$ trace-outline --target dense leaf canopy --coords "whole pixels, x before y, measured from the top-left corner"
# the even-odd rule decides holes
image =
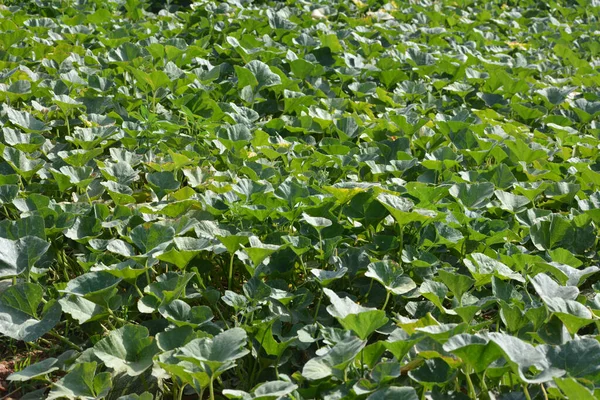
[[[0,8],[0,362],[14,360],[15,371],[1,387],[38,397],[82,399],[222,398],[241,399],[596,399],[600,393],[600,293],[597,245],[600,220],[600,3],[596,0],[559,1],[305,0],[297,1],[203,0],[190,4],[149,4],[136,0],[5,0]]]

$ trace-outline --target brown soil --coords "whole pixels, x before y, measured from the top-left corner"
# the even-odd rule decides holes
[[[44,352],[37,350],[30,350],[28,351],[22,353],[24,354],[19,354],[8,360],[0,360],[0,399],[5,400],[11,400],[20,398],[22,394],[15,385],[5,379],[15,371],[15,361],[24,360],[27,356],[31,360],[30,364],[40,361],[44,358]]]
[[[0,396],[4,396],[8,394],[8,383],[6,379],[14,370],[14,361],[0,361]]]

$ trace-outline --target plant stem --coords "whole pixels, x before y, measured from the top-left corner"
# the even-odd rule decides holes
[[[527,400],[532,400],[527,388],[527,386],[524,382],[522,385],[522,388],[525,396]]]
[[[389,291],[387,291],[386,296],[385,302],[384,303],[382,309],[383,310],[385,311],[385,309],[389,301],[391,292]]]
[[[401,265],[402,261],[402,254],[404,247],[404,226],[402,225],[400,225],[400,232],[399,255],[399,262]]]
[[[53,337],[61,341],[77,351],[83,351],[81,347],[75,344],[68,339],[52,330],[47,333],[49,334]]]
[[[147,285],[150,285],[151,281],[150,278],[149,269],[148,267],[145,271],[145,273],[147,281]]]
[[[307,271],[306,266],[303,260],[302,255],[300,255],[299,258],[301,266],[303,270],[303,271],[304,276],[305,280],[308,275]]]
[[[324,257],[324,253],[323,249],[322,238],[321,232],[322,231],[318,230],[319,240],[319,248],[321,257],[323,261],[324,262],[325,262]]]
[[[540,385],[544,400],[548,400],[548,396],[544,385],[543,383],[541,384]]]
[[[314,318],[315,323],[317,320],[319,310],[322,298],[322,293],[319,297],[319,298],[316,309],[315,308]]]
[[[209,386],[210,400],[214,400],[215,399],[214,392],[214,383],[213,385],[214,379],[211,377]]]
[[[341,219],[343,214],[342,211],[343,213],[343,208],[344,204],[341,204],[340,206],[340,210],[337,217],[338,222],[338,224]]]
[[[472,381],[470,375],[470,369],[467,367],[465,367],[465,371],[464,372],[467,382],[469,389],[469,395],[471,399],[476,400],[477,400],[476,392]]]
[[[228,284],[228,289],[231,290],[232,290],[233,284],[233,272],[234,260],[235,254],[233,253],[231,253],[230,261],[229,265]]]
[[[221,320],[225,325],[227,329],[230,329],[230,327],[229,325],[223,316],[217,304],[216,305],[215,303],[214,308],[219,316]]]
[[[71,135],[70,128],[69,117],[68,113],[65,112],[65,116],[66,124],[69,137]]]
[[[135,282],[133,286],[135,287],[136,291],[140,297],[141,298],[145,297],[144,296],[143,292],[140,289],[137,285]]]
[[[364,347],[361,351],[361,378],[365,377],[364,376]]]
[[[177,398],[178,400],[182,400],[184,392],[185,387],[185,383],[180,384],[182,385],[178,385],[178,393]]]
[[[364,298],[364,302],[366,302],[367,301],[369,296],[372,289],[373,283],[374,280],[372,278],[371,280],[368,291],[367,292]]]

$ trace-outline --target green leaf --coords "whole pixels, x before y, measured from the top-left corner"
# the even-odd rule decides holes
[[[43,290],[39,285],[30,283],[23,283],[8,288],[0,293],[0,333],[16,340],[21,340],[29,342],[33,342],[49,331],[59,322],[61,315],[61,307],[56,301],[52,300],[45,305],[43,312],[43,316],[39,316],[38,310],[42,304],[43,298]]]
[[[417,343],[423,339],[423,337],[418,335],[410,336],[407,332],[400,328],[396,328],[388,337],[384,343],[385,348],[391,352],[397,359],[402,359],[413,347]]]
[[[475,282],[474,280],[466,275],[461,274],[457,272],[453,272],[444,270],[439,270],[438,272],[440,280],[448,287],[455,297],[460,301],[465,293],[472,287]]]
[[[51,245],[46,241],[34,236],[26,236],[16,240],[0,238],[0,278],[16,276],[29,273],[34,264],[44,255]]]
[[[170,226],[158,224],[142,224],[134,228],[131,232],[130,237],[133,243],[145,254],[150,255],[150,254],[162,251],[170,244],[173,239],[176,231]]]
[[[28,132],[42,132],[51,129],[46,124],[32,116],[30,113],[16,110],[9,107],[5,108],[9,121],[15,125],[23,129]]]
[[[64,231],[64,235],[68,238],[77,241],[86,241],[91,238],[96,237],[100,235],[102,231],[101,221],[95,217],[91,216],[81,217],[80,215],[75,221],[72,226]]]
[[[346,329],[354,331],[359,337],[364,340],[377,329],[384,325],[388,320],[384,311],[373,308],[367,308],[354,303],[351,299],[338,297],[336,293],[327,288],[323,288],[324,292],[328,297],[332,304],[327,307],[327,311],[338,320],[339,323]]]
[[[107,272],[101,271],[99,272],[89,272],[72,279],[66,286],[64,290],[60,290],[60,292],[71,294],[82,297],[94,303],[102,306],[106,306],[111,298],[116,294],[118,285],[122,280]]]
[[[541,89],[536,92],[544,97],[550,104],[555,105],[559,105],[564,102],[569,94],[575,90],[575,88],[563,88],[550,87]]]
[[[396,295],[401,295],[409,292],[416,288],[417,286],[413,280],[404,274],[402,268],[397,264],[387,261],[379,261],[369,264],[365,276],[374,279],[383,285],[387,290]]]
[[[275,320],[263,322],[253,327],[254,334],[267,354],[279,357],[281,357],[287,348],[296,341],[296,337],[288,338],[280,342],[278,342],[273,334],[273,325]]]
[[[6,185],[0,185],[0,205],[10,204],[17,196],[19,192],[19,186],[17,185],[10,184]]]
[[[30,380],[37,377],[44,376],[50,373],[59,369],[58,365],[59,361],[55,358],[49,358],[28,366],[21,371],[15,372],[8,376],[7,380],[11,381],[22,382]]]
[[[382,193],[377,196],[377,200],[387,209],[400,226],[404,226],[412,222],[424,222],[436,216],[436,212],[429,210],[413,210],[414,204],[411,200],[401,197],[389,194]]]
[[[411,387],[406,387],[390,386],[385,388],[378,390],[367,397],[367,400],[418,400],[418,396],[415,389]]]
[[[366,342],[353,337],[349,337],[338,343],[334,347],[330,349],[328,353],[322,356],[312,358],[305,363],[302,370],[302,376],[310,380],[318,380],[333,376],[341,380],[343,379],[343,372],[365,346]]]
[[[99,319],[108,314],[108,309],[82,297],[74,295],[70,295],[59,300],[62,311],[70,315],[81,324]]]
[[[27,153],[31,153],[38,149],[45,143],[45,139],[42,135],[38,134],[25,134],[18,131],[14,129],[7,128],[3,128],[4,140],[7,144],[19,150]]]
[[[541,219],[532,226],[530,230],[530,236],[533,243],[539,250],[549,250],[559,246],[564,241],[575,235],[570,223],[565,217],[557,214],[550,214],[547,218]]]
[[[243,250],[250,258],[255,266],[257,266],[269,256],[279,250],[281,246],[269,244],[265,244],[260,241],[256,236],[250,236],[249,241],[250,247],[244,247]]]
[[[552,313],[560,319],[571,334],[575,334],[583,327],[594,323],[593,314],[589,309],[579,302],[572,300],[566,300],[562,298],[558,298],[542,297],[542,298],[548,309]]]
[[[315,228],[315,229],[319,230],[323,229],[332,225],[332,221],[326,218],[320,217],[313,217],[303,212],[302,217],[302,221],[304,221]]]
[[[203,238],[199,239],[188,237],[175,237],[173,240],[174,247],[171,248],[162,252],[159,252],[154,255],[157,259],[171,263],[177,266],[179,269],[184,270],[189,263],[199,254],[203,252],[212,250],[213,247],[209,240]]]
[[[83,362],[75,365],[73,369],[65,376],[53,384],[52,389],[49,393],[47,399],[57,399],[64,398],[75,399],[79,398],[84,399],[101,398],[106,396],[112,387],[112,382],[110,373],[106,372],[100,373],[96,373],[97,367],[97,362]]]
[[[180,186],[180,182],[176,178],[174,172],[163,171],[165,172],[158,172],[150,173],[146,174],[146,178],[149,183],[156,193],[159,198],[163,198],[167,193],[177,190]]]
[[[183,326],[166,331],[158,333],[156,336],[156,341],[159,348],[163,351],[167,351],[174,350],[185,345],[189,341],[194,338],[194,329],[190,326]]]
[[[572,378],[555,378],[554,381],[558,387],[569,400],[597,400],[592,391],[580,383],[576,380]]]
[[[502,205],[502,208],[511,212],[518,212],[523,210],[525,206],[531,202],[527,197],[513,194],[512,193],[496,190],[494,193]]]
[[[231,363],[249,353],[249,350],[245,349],[247,341],[247,334],[242,328],[232,328],[221,333],[213,338],[202,338],[193,340],[180,349],[175,355],[178,358],[201,365],[205,365],[210,369],[206,372],[211,376],[215,377],[225,370],[231,367]]]
[[[238,390],[233,390],[227,389],[222,392],[228,398],[241,398],[245,400],[249,399],[250,400],[256,399],[265,400],[274,400],[284,398],[299,387],[293,383],[282,381],[272,381],[268,382],[265,382],[256,387],[251,394]]]
[[[408,374],[410,378],[420,383],[429,385],[432,384],[441,385],[447,382],[453,378],[454,374],[449,365],[441,358],[426,359],[423,364],[417,369],[409,371]]]
[[[489,340],[479,335],[463,334],[458,334],[449,339],[443,346],[444,351],[450,352],[456,355],[469,365],[478,373],[483,371],[489,367],[493,362],[499,358],[502,354],[499,348],[488,346]]]
[[[318,282],[323,286],[327,286],[336,280],[341,278],[347,274],[348,268],[343,267],[335,271],[331,271],[318,269],[311,269],[310,271],[315,277]]]
[[[36,159],[30,159],[27,154],[15,148],[9,147],[5,147],[2,153],[2,157],[20,176],[26,180],[31,180],[34,176],[44,165],[44,161],[38,158]]]
[[[263,88],[281,84],[281,79],[278,74],[273,73],[268,65],[262,62],[257,60],[252,60],[244,67],[251,72],[255,78],[257,83],[256,90],[259,90]]]
[[[213,316],[212,310],[207,306],[197,306],[191,307],[182,300],[176,299],[169,303],[160,307],[159,310],[160,314],[166,319],[179,327],[186,326],[190,326],[196,328],[212,320]]]
[[[470,184],[462,183],[453,185],[449,191],[450,195],[457,199],[461,204],[467,208],[474,209],[480,208],[486,205],[493,194],[495,188],[492,183],[487,182],[485,183],[480,183]]]
[[[118,329],[111,331],[107,336],[95,344],[93,348],[94,355],[104,362],[106,366],[112,369],[117,373],[123,372],[130,376],[138,376],[153,365],[153,357],[159,350],[153,338],[149,337],[148,329],[142,326],[136,325],[126,325]]]
[[[510,279],[525,283],[525,279],[520,274],[513,271],[507,266],[501,262],[490,257],[482,253],[472,253],[468,258],[463,260],[463,261],[475,280],[475,285],[479,286],[487,284],[491,282],[493,276],[502,279]]]
[[[150,284],[144,288],[144,292],[160,300],[160,305],[165,305],[185,294],[185,290],[188,283],[195,275],[194,273],[187,273],[183,274],[179,273],[169,272],[156,277],[156,281]]]

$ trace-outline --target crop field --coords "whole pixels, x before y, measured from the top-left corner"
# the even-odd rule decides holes
[[[190,4],[128,0],[5,0],[0,7],[0,399],[22,399],[463,400],[600,399],[600,260],[598,249],[600,218],[600,2],[596,0],[558,1],[384,0],[203,0]]]

